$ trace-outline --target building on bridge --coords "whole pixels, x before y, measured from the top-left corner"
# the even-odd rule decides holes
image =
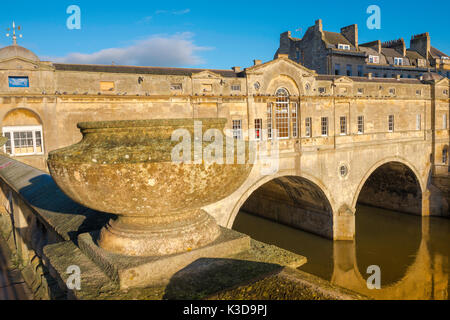
[[[0,117],[2,133],[8,139],[3,151],[24,163],[46,170],[46,159],[49,151],[76,143],[82,137],[76,124],[83,121],[144,119],[149,118],[189,118],[222,117],[228,119],[227,126],[237,139],[261,139],[261,128],[268,132],[261,143],[271,144],[275,138],[272,134],[276,128],[280,152],[278,171],[270,176],[260,174],[256,166],[246,183],[231,196],[205,209],[222,225],[231,227],[240,207],[333,239],[351,239],[354,235],[354,215],[357,201],[420,215],[449,216],[447,198],[433,183],[433,176],[447,176],[449,169],[448,151],[449,141],[449,79],[427,72],[421,79],[394,77],[384,78],[337,75],[321,75],[281,53],[273,60],[266,63],[254,59],[254,66],[243,69],[235,67],[230,70],[194,69],[105,65],[76,65],[41,61],[34,53],[14,43],[0,50]],[[362,59],[361,51],[355,51],[355,59]]]
[[[358,40],[358,28],[356,24],[341,28],[339,33],[323,30],[322,20],[317,20],[314,26],[309,27],[302,39],[292,37],[290,31],[282,33],[280,37],[280,44],[276,54],[288,54],[289,58],[311,69],[315,70],[320,74],[356,76],[363,77],[370,73],[375,77],[388,78],[394,78],[398,75],[402,78],[419,78],[429,71],[435,72],[450,79],[450,57],[432,46],[429,32],[413,36],[410,41],[410,46],[408,50],[403,38],[382,43],[378,40],[362,44]]]

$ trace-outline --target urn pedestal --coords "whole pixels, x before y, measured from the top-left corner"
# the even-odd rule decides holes
[[[226,161],[215,161],[211,163],[203,161],[173,161],[173,152],[181,142],[188,145],[182,150],[191,154],[194,160],[194,140],[204,147],[212,142],[202,142],[203,133],[211,129],[222,132],[227,119],[169,119],[167,120],[150,120],[93,122],[77,124],[84,136],[79,143],[65,148],[50,152],[48,162],[50,173],[62,191],[75,201],[87,207],[116,215],[99,233],[80,238],[89,254],[95,258],[102,256],[102,260],[111,268],[115,261],[121,261],[122,265],[127,265],[127,261],[134,261],[132,265],[142,265],[157,260],[163,260],[178,254],[187,254],[210,246],[223,237],[224,231],[216,224],[215,220],[200,208],[225,198],[236,190],[247,178],[253,166],[252,164]],[[245,236],[235,237],[224,237],[228,240],[245,239],[236,248],[243,249],[249,241]],[[175,130],[181,130],[182,135],[174,135]],[[240,156],[235,149],[234,156],[235,160]],[[174,137],[182,136],[187,142]],[[223,158],[227,150],[223,145]],[[215,250],[208,249],[210,256]],[[220,256],[220,251],[214,254]]]

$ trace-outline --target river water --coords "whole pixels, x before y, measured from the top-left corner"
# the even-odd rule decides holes
[[[415,216],[387,210],[359,205],[356,212],[356,241],[333,241],[243,212],[239,213],[232,229],[249,235],[257,240],[272,244],[307,257],[308,262],[299,269],[320,277],[340,286],[353,290],[375,299],[422,299],[449,300],[450,282],[449,278],[450,270],[449,260],[450,254],[450,219]],[[368,289],[367,280],[372,274],[367,272],[367,268],[374,265],[380,267],[381,289]]]

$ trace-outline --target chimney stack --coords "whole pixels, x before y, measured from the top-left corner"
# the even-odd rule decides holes
[[[410,49],[417,51],[420,55],[422,55],[428,62],[429,58],[429,54],[431,47],[430,41],[430,37],[428,32],[425,33],[412,36],[410,43]]]
[[[232,66],[232,70],[236,73],[242,72],[241,71],[241,67],[237,66],[234,66],[233,68]]]
[[[262,61],[260,60],[253,60],[254,66],[262,64]]]
[[[320,19],[319,19],[315,21],[315,26],[319,32],[322,32],[323,30],[322,20]]]
[[[357,24],[355,24],[341,28],[341,34],[353,45],[357,48],[358,48],[358,28]]]

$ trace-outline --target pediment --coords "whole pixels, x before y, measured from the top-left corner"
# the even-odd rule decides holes
[[[444,78],[436,82],[436,86],[449,86],[450,84],[450,80],[448,78]]]
[[[218,74],[214,72],[207,70],[205,70],[200,72],[192,74],[192,78],[195,79],[219,79],[223,78]]]
[[[291,68],[301,75],[302,77],[306,77],[317,76],[316,72],[307,68],[302,65],[297,63],[290,59],[285,57],[279,57],[279,58],[272,60],[268,62],[250,67],[245,69],[245,72],[249,74],[261,74],[268,70],[273,69],[278,67],[280,68]]]
[[[10,58],[2,60],[0,60],[0,70],[26,70],[30,71],[31,70],[46,69],[50,70],[52,68],[51,67],[43,65],[44,64],[39,63],[19,57],[14,57],[16,58]]]

